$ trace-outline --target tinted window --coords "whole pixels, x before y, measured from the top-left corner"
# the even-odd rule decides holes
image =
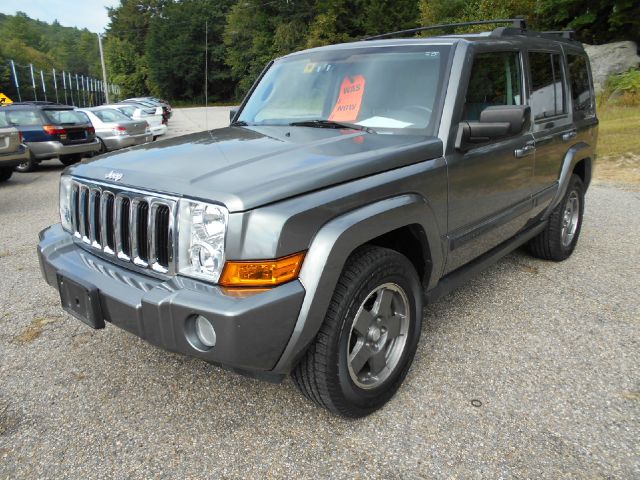
[[[117,110],[113,109],[103,109],[99,110],[94,110],[91,112],[103,122],[117,122],[128,121],[131,119],[121,112]]]
[[[481,111],[490,106],[503,105],[522,105],[522,86],[519,56],[518,52],[496,52],[479,54],[474,59],[472,70],[466,97],[464,119],[473,121],[479,119]]]
[[[531,104],[532,111],[535,119],[541,119],[566,113],[562,76],[561,59],[559,54],[539,53],[533,52],[529,54],[529,61],[532,81]]]
[[[49,122],[60,125],[68,124],[89,123],[88,117],[84,113],[72,110],[43,110],[43,113]]]
[[[582,55],[567,55],[568,63],[573,106],[573,112],[579,119],[594,114],[594,104],[590,84],[587,62],[587,58]]]

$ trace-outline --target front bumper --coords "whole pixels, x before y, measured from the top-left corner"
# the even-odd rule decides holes
[[[100,147],[100,143],[97,138],[89,142],[70,145],[65,145],[58,141],[32,142],[28,142],[27,144],[34,157],[39,160],[69,155],[74,155],[90,153],[99,151]]]
[[[243,371],[266,372],[274,368],[290,338],[300,310],[305,292],[299,280],[275,288],[259,291],[245,291],[231,290],[178,276],[164,280],[140,274],[111,263],[86,251],[75,243],[73,237],[64,231],[59,223],[41,232],[38,253],[43,275],[48,284],[58,289],[61,278],[81,279],[83,283],[93,287],[99,303],[99,310],[104,320],[132,333],[157,346]],[[189,320],[195,315],[203,315],[213,324],[217,338],[216,346],[206,352],[196,349],[189,340]]]
[[[0,154],[0,168],[14,167],[25,161],[29,159],[30,155],[27,145],[21,144],[18,150],[15,152]]]
[[[153,134],[150,132],[142,134],[134,135],[111,136],[107,137],[105,136],[101,137],[108,151],[116,150],[150,142],[153,140]]]

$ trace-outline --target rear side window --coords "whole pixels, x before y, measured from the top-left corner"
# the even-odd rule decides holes
[[[4,128],[9,126],[9,122],[8,121],[6,118],[6,116],[5,112],[1,111],[0,112],[0,128]]]
[[[571,89],[571,93],[573,106],[573,114],[579,119],[595,114],[593,97],[591,89],[587,62],[587,58],[583,55],[577,55],[569,54],[567,56]]]
[[[69,124],[80,124],[89,123],[89,119],[84,113],[72,110],[43,110],[43,113],[46,119],[51,123],[60,125]]]
[[[479,120],[481,111],[488,107],[500,105],[522,105],[522,77],[518,52],[492,52],[490,53],[482,53],[475,56],[467,91],[463,119],[474,121]]]
[[[128,121],[131,119],[121,112],[115,109],[102,109],[100,110],[93,110],[92,113],[102,121],[107,123],[112,122],[117,122]]]
[[[37,113],[33,111],[25,110],[16,110],[12,111],[6,111],[6,118],[9,124],[16,126],[30,126],[41,125],[42,123],[41,119]]]
[[[538,120],[563,114],[567,112],[564,95],[563,78],[560,55],[556,54],[535,52],[529,52],[529,59],[532,83],[531,102],[531,106],[535,121]]]

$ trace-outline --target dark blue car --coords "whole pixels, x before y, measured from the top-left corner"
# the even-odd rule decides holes
[[[15,168],[20,172],[27,172],[33,170],[41,161],[51,159],[58,159],[65,165],[70,165],[78,162],[85,156],[90,156],[99,150],[100,144],[95,135],[95,130],[89,119],[84,113],[76,111],[74,107],[47,102],[26,102],[12,104],[3,108],[7,122],[18,129],[23,137],[23,142],[29,147],[30,157]]]

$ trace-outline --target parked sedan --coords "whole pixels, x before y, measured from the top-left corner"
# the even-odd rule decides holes
[[[28,147],[22,143],[22,136],[16,128],[10,126],[6,119],[5,112],[0,111],[0,183],[8,180],[12,175],[14,168],[29,158],[29,152]]]
[[[101,144],[100,152],[105,152],[115,150],[145,143],[152,141],[153,137],[148,123],[144,120],[135,120],[130,118],[120,111],[114,108],[108,107],[93,107],[95,108],[79,109],[79,111],[86,113],[89,117],[95,129],[96,135],[99,139]]]
[[[165,119],[162,114],[156,114],[154,109],[145,109],[135,105],[114,104],[112,105],[105,105],[118,110],[134,120],[145,120],[149,125],[154,141],[160,136],[165,135],[168,129]]]

